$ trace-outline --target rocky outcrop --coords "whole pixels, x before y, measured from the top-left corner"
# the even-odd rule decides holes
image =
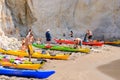
[[[14,30],[14,26],[12,18],[10,11],[6,6],[5,4],[5,0],[0,0],[0,35],[3,36],[6,34],[11,33],[12,30]],[[5,34],[4,35],[4,33],[5,33]]]
[[[0,48],[2,48],[8,50],[20,50],[20,49],[22,45],[21,46],[21,41],[17,41],[19,40],[13,37],[10,38],[6,36],[0,36]]]
[[[20,30],[21,35],[24,36],[25,36],[26,32],[26,31],[28,28],[29,27],[33,26],[31,25],[36,21],[36,17],[35,19],[33,12],[34,13],[32,10],[32,4],[29,3],[32,3],[31,0],[5,0],[6,5],[11,11],[12,17],[16,28],[17,26]]]
[[[55,37],[61,38],[64,36],[61,34],[65,33],[66,34],[66,38],[69,38],[69,34],[71,30],[74,32],[74,37],[79,37],[83,38],[84,35],[87,29],[88,29],[92,30],[94,34],[94,38],[99,39],[106,39],[104,40],[111,39],[116,39],[120,38],[119,31],[120,33],[120,19],[119,15],[120,11],[120,1],[118,0],[76,0],[51,0],[53,1],[49,0],[5,0],[7,8],[11,11],[12,19],[14,22],[15,27],[18,27],[22,36],[25,36],[26,32],[26,31],[30,26],[34,32],[34,34],[35,36],[44,38],[44,35],[47,29],[49,28],[51,31],[52,36]]]

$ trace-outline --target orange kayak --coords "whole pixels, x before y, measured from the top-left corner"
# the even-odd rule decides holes
[[[82,42],[83,45],[96,46],[100,46],[104,45],[104,42],[100,41],[93,41],[89,42]],[[67,44],[75,44],[75,41],[71,40],[63,39],[54,39],[57,43],[62,44],[60,43]]]

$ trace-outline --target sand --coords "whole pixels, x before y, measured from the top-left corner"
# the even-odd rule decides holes
[[[43,79],[46,80],[120,80],[119,73],[120,75],[120,68],[119,70],[120,64],[120,51],[119,53],[120,47],[112,46],[105,45],[105,46],[97,48],[94,47],[91,51],[90,54],[77,53],[73,53],[68,60],[47,60],[47,62],[43,67],[42,69],[47,70],[55,70],[56,72],[55,74],[51,76],[47,79]],[[7,79],[5,79],[6,77],[7,76],[2,76],[1,75],[0,80],[40,80],[41,79],[24,78],[11,77],[7,77]],[[5,78],[1,78],[4,77],[5,77]]]
[[[91,53],[86,55],[86,54],[75,53],[71,55],[69,60],[65,61],[59,60],[60,61],[56,60],[49,60],[49,61],[46,65],[45,69],[51,69],[56,70],[56,74],[55,74],[48,79],[49,80],[117,80],[115,79],[120,80],[119,75],[120,72],[118,64],[119,63],[120,66],[120,63],[118,62],[114,63],[116,62],[113,63],[113,61],[118,60],[120,59],[120,53],[119,51],[120,47],[110,46],[105,45],[104,47],[100,48],[96,48],[92,49],[95,51],[91,51]]]

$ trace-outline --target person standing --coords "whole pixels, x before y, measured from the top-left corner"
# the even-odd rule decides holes
[[[30,36],[31,33],[32,35],[32,30],[30,29],[29,29],[26,37]]]
[[[87,42],[93,41],[92,40],[92,36],[93,37],[92,31],[88,30],[87,29],[86,35],[85,33],[84,40],[82,41]]]
[[[50,29],[47,29],[46,34],[45,32],[46,40],[47,44],[50,45],[51,38]]]
[[[64,32],[63,35],[64,38],[66,36]]]
[[[70,31],[70,37],[73,37],[73,31]]]
[[[84,37],[83,42],[88,42],[88,31],[87,31]]]
[[[89,42],[92,41],[92,37],[93,37],[92,31],[88,30],[88,34],[87,32],[88,36],[88,40]]]
[[[20,48],[24,51],[28,50],[27,51],[29,56],[29,61],[31,61],[31,57],[33,53],[32,43],[34,42],[34,37],[31,29],[29,29],[28,34],[27,32],[26,38],[22,40],[22,48]]]
[[[32,33],[30,33],[30,35],[26,37],[26,41],[25,41],[27,46],[29,57],[29,61],[31,61],[31,59],[33,52],[32,43],[34,42],[34,38]]]

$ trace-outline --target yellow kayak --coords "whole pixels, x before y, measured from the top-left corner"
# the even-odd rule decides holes
[[[3,49],[1,48],[0,48],[0,52],[3,53],[7,52]]]
[[[45,63],[37,64],[23,64],[25,63],[21,64],[17,64],[4,61],[6,62],[2,61],[0,61],[0,64],[3,66],[15,68],[22,69],[28,69],[35,70],[40,69],[43,65]]]
[[[113,42],[107,41],[103,42],[106,44],[116,45],[119,45],[120,44],[120,40],[116,40],[118,41],[111,41]]]
[[[68,59],[70,55],[68,54],[61,54],[51,55],[48,53],[42,54],[38,52],[34,52],[32,55],[32,57],[37,58],[41,58],[52,59],[56,59],[67,60]],[[12,55],[13,55],[21,57],[28,57],[29,56],[27,52],[19,50],[6,50],[1,53]],[[0,49],[0,51],[1,51],[1,50]]]

